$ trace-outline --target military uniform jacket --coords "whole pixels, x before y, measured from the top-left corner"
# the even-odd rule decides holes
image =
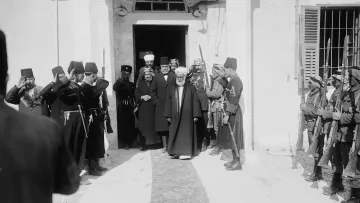
[[[211,90],[206,92],[207,97],[208,97],[212,100],[210,108],[210,112],[213,112],[221,110],[221,104],[223,99],[224,89],[227,85],[228,81],[224,78],[218,78],[216,79],[215,79],[212,85]]]
[[[322,115],[322,117],[324,120],[324,132],[325,134],[329,134],[331,129],[331,124],[333,120],[333,113],[335,109],[337,98],[340,92],[340,90],[338,87],[332,94],[330,97],[330,100],[328,101],[326,107],[325,105],[324,111]]]
[[[316,89],[309,93],[305,105],[306,103],[306,107],[303,111],[305,118],[306,121],[313,121],[315,122],[318,116],[318,111],[317,111],[321,106],[321,94],[320,89]]]

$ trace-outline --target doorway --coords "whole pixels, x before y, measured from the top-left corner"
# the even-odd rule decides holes
[[[154,63],[155,67],[160,65],[160,58],[166,56],[170,59],[174,58],[178,59],[181,66],[186,66],[186,40],[187,36],[188,26],[180,25],[133,25],[134,41],[134,66],[135,74],[134,81],[136,81],[138,75],[139,69],[145,65],[144,59],[140,53],[147,51],[152,51],[155,56]]]

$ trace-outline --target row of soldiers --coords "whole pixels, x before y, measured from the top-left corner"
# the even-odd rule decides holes
[[[138,133],[133,124],[137,119],[140,137],[144,138],[141,150],[145,150],[158,143],[162,144],[164,153],[168,152],[172,158],[188,159],[199,154],[199,149],[206,150],[206,141],[212,138],[213,142],[208,148],[215,148],[209,154],[219,154],[222,148],[233,149],[233,161],[224,165],[230,170],[241,170],[241,165],[238,150],[244,148],[242,124],[242,113],[239,105],[242,89],[242,83],[236,72],[237,67],[236,59],[228,58],[224,64],[215,64],[212,69],[211,84],[208,84],[205,63],[200,59],[195,60],[191,68],[179,67],[179,61],[175,59],[169,61],[167,57],[161,57],[159,69],[154,66],[154,56],[150,51],[144,56],[145,66],[140,68],[138,78],[135,84],[130,82],[129,78],[132,72],[132,67],[127,65],[121,67],[121,77],[115,83],[113,88],[117,96],[118,140],[122,141],[125,149],[130,148]],[[182,92],[195,92],[188,95]],[[133,116],[134,108],[137,116]],[[185,112],[191,108],[193,112]],[[174,104],[178,109],[173,109]],[[181,115],[179,118],[173,115]],[[194,97],[195,101],[190,100]],[[178,100],[173,101],[174,97]]]
[[[53,68],[52,71],[54,77],[53,81],[43,88],[35,84],[35,78],[32,69],[21,69],[21,77],[17,85],[11,88],[5,96],[5,101],[12,104],[19,105],[19,111],[29,111],[49,117],[55,120],[62,127],[67,142],[78,166],[79,174],[83,171],[85,159],[87,159],[89,168],[88,174],[100,177],[107,169],[99,165],[99,159],[104,158],[105,151],[104,138],[104,122],[106,115],[107,101],[102,102],[103,106],[99,106],[105,89],[109,86],[109,82],[97,76],[98,69],[95,63],[91,62],[86,63],[84,68],[83,62],[71,61],[67,70],[68,74],[67,77],[61,65]]]
[[[316,182],[322,179],[322,167],[329,163],[322,164],[323,161],[329,159],[332,166],[333,174],[330,187],[324,188],[324,194],[331,196],[331,198],[336,198],[336,194],[344,190],[343,177],[349,178],[351,190],[349,199],[342,202],[351,203],[360,203],[360,176],[357,175],[360,168],[360,161],[358,153],[353,157],[356,152],[356,140],[358,140],[359,130],[357,126],[360,122],[359,103],[360,93],[360,67],[353,66],[342,70],[342,74],[334,74],[331,78],[331,84],[335,89],[328,101],[323,90],[328,85],[323,82],[321,77],[317,76],[311,77],[308,85],[310,90],[306,102],[301,104],[300,107],[305,117],[305,123],[308,133],[309,144],[310,146],[315,142],[317,143],[316,150],[314,154],[314,163],[313,172],[305,179],[310,182]],[[348,176],[346,170],[351,169],[351,167],[355,167],[356,174]],[[333,122],[338,123],[337,130],[332,124]],[[325,106],[321,104],[323,100],[326,100]],[[316,122],[319,117],[322,122]],[[354,157],[353,161],[349,161]],[[337,103],[338,100],[342,103]]]

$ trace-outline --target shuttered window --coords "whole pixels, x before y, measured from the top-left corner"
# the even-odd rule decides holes
[[[319,37],[320,15],[320,8],[316,6],[304,6],[301,8],[300,25],[300,33],[301,55],[302,65],[301,69],[304,69],[304,87],[307,88],[308,82],[310,77],[314,75],[319,75],[318,61],[319,63],[319,41],[320,41]]]

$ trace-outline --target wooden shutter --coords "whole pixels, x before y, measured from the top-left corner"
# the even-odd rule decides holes
[[[301,69],[304,69],[304,87],[307,88],[308,86],[308,81],[311,76],[319,74],[319,44],[320,38],[319,40],[320,33],[319,35],[320,29],[320,8],[317,6],[301,6],[300,25],[300,40],[301,58],[300,56],[301,62]]]

